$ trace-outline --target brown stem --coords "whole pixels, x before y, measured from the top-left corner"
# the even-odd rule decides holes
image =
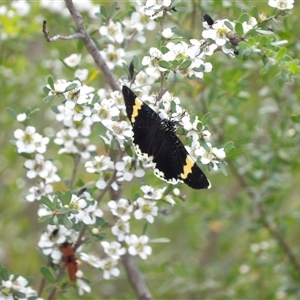
[[[72,0],[65,0],[66,5],[76,25],[77,31],[82,36],[81,38],[86,48],[90,54],[93,58],[96,64],[101,71],[104,77],[106,82],[108,83],[112,90],[121,90],[118,83],[102,56],[100,55],[99,50],[94,42],[89,35],[85,27],[81,14],[75,8]]]
[[[278,243],[289,260],[292,265],[293,265],[299,276],[300,276],[300,265],[297,260],[295,256],[286,242],[283,237],[277,229],[276,231],[275,225],[270,223],[268,220],[267,214],[264,209],[262,203],[258,203],[258,211],[259,213],[258,218],[262,220],[263,226],[268,230],[270,234]],[[239,174],[238,170],[235,167],[232,163],[229,163],[229,166],[232,171],[238,180],[240,185],[245,189],[247,185],[243,176]],[[248,195],[252,197],[252,192],[248,190]]]
[[[138,270],[135,259],[134,257],[127,253],[126,254],[122,256],[122,261],[125,268],[129,280],[137,295],[138,299],[143,300],[148,300],[152,299],[152,298],[151,294],[144,281],[144,280]]]

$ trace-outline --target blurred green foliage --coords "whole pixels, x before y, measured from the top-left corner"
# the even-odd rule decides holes
[[[289,250],[299,263],[300,245],[298,241],[300,220],[299,184],[300,180],[299,123],[297,117],[300,113],[299,64],[300,33],[298,29],[300,3],[296,3],[291,15],[280,18],[278,23],[272,23],[274,33],[288,42],[281,51],[266,50],[265,57],[253,52],[230,59],[220,51],[209,59],[215,69],[210,73],[206,73],[203,80],[186,80],[175,85],[171,91],[185,101],[186,107],[201,116],[209,112],[213,115],[209,125],[215,143],[221,147],[228,141],[234,141],[235,149],[228,158],[228,178],[219,173],[206,172],[212,183],[211,190],[194,191],[182,186],[182,193],[187,195],[185,201],[165,210],[146,231],[151,238],[168,237],[171,243],[152,244],[153,254],[147,261],[139,261],[139,266],[155,299],[300,299],[300,268],[289,257]],[[42,20],[47,20],[51,36],[58,34],[72,34],[74,30],[71,18],[41,9],[38,2],[30,2],[31,12],[25,16],[0,15],[0,29],[2,33],[0,43],[0,83],[2,110],[0,125],[2,129],[0,135],[1,150],[0,155],[0,263],[8,268],[9,272],[32,278],[32,286],[37,289],[40,282],[40,266],[46,262],[37,248],[37,242],[45,224],[38,224],[36,213],[39,204],[27,203],[22,197],[32,184],[25,176],[22,158],[18,157],[10,141],[19,124],[5,112],[5,107],[11,107],[18,113],[23,113],[27,107],[40,110],[32,115],[31,122],[42,134],[55,125],[51,104],[42,104],[44,96],[42,89],[47,83],[47,77],[72,79],[74,71],[59,61],[73,53],[88,54],[79,41],[59,41],[47,44],[42,33]],[[177,27],[177,34],[187,40],[191,38],[200,38],[202,27],[202,14],[207,11],[214,19],[223,18],[237,21],[245,8],[250,14],[252,9],[248,1],[236,1],[225,7],[216,0],[183,2],[179,5],[186,8],[185,12],[171,15],[167,22]],[[83,299],[132,299],[134,295],[123,271],[119,279],[104,281],[100,272],[92,269],[88,274],[92,280],[92,295],[85,295]],[[105,87],[103,79],[94,66],[89,64],[90,75],[87,84],[98,88]],[[146,44],[137,46],[140,62],[150,46],[156,46],[155,32],[148,32]],[[84,19],[90,31],[94,30],[93,38],[101,45],[102,41],[96,31],[103,20],[92,20],[84,13]],[[248,50],[251,43],[259,42],[261,46],[270,45],[269,37],[254,36],[244,48]],[[275,11],[262,2],[255,2],[259,11],[270,15]],[[72,168],[72,159],[66,158],[62,176],[69,176]],[[126,184],[124,195],[135,195],[137,191],[132,184]],[[129,8],[129,3],[119,3],[121,18]],[[75,291],[69,291],[62,299],[80,298]],[[136,51],[135,44],[128,49],[127,62],[132,61],[131,51]],[[109,2],[102,1],[103,5],[109,10]],[[115,76],[123,76],[121,68]],[[59,160],[54,148],[52,155]],[[294,61],[291,65],[286,54]]]

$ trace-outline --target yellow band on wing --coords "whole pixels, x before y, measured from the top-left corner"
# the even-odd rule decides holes
[[[143,103],[137,98],[135,99],[135,103],[133,107],[133,112],[131,116],[131,122],[133,123],[135,122],[135,118],[138,116],[138,112],[141,108]]]
[[[192,167],[193,167],[195,163],[190,156],[187,156],[186,159],[185,164],[183,169],[183,173],[181,173],[181,177],[182,179],[186,179],[188,175],[188,174],[192,173]]]

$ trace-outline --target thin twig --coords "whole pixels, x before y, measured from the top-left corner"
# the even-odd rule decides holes
[[[146,285],[141,275],[138,270],[135,259],[134,257],[127,253],[126,254],[122,256],[123,266],[124,264],[127,274],[128,278],[131,283],[132,287],[133,286],[139,300],[151,300],[152,298],[151,294]]]
[[[93,58],[97,66],[101,71],[106,81],[109,85],[113,91],[120,91],[119,85],[113,74],[109,68],[106,62],[101,55],[96,45],[89,35],[85,27],[81,14],[75,8],[72,0],[65,0],[66,5],[76,25],[77,31],[79,33],[82,35],[82,40],[86,48],[90,54]]]
[[[50,39],[49,32],[50,31],[47,31],[46,23],[47,23],[44,19],[43,23],[43,27],[42,31],[44,34],[45,39],[49,42],[55,42],[55,41],[60,39],[61,40],[71,40],[81,38],[83,38],[83,35],[81,33],[77,33],[67,36],[57,35],[51,38]]]

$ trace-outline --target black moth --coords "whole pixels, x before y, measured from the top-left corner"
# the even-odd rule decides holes
[[[125,102],[127,115],[131,123],[133,131],[133,143],[137,155],[142,157],[153,163],[154,169],[154,174],[161,179],[169,183],[174,184],[182,181],[194,189],[203,189],[210,188],[210,183],[201,169],[197,165],[191,157],[178,137],[175,132],[175,122],[168,119],[161,119],[159,115],[135,95],[131,89],[124,85],[122,91]]]

